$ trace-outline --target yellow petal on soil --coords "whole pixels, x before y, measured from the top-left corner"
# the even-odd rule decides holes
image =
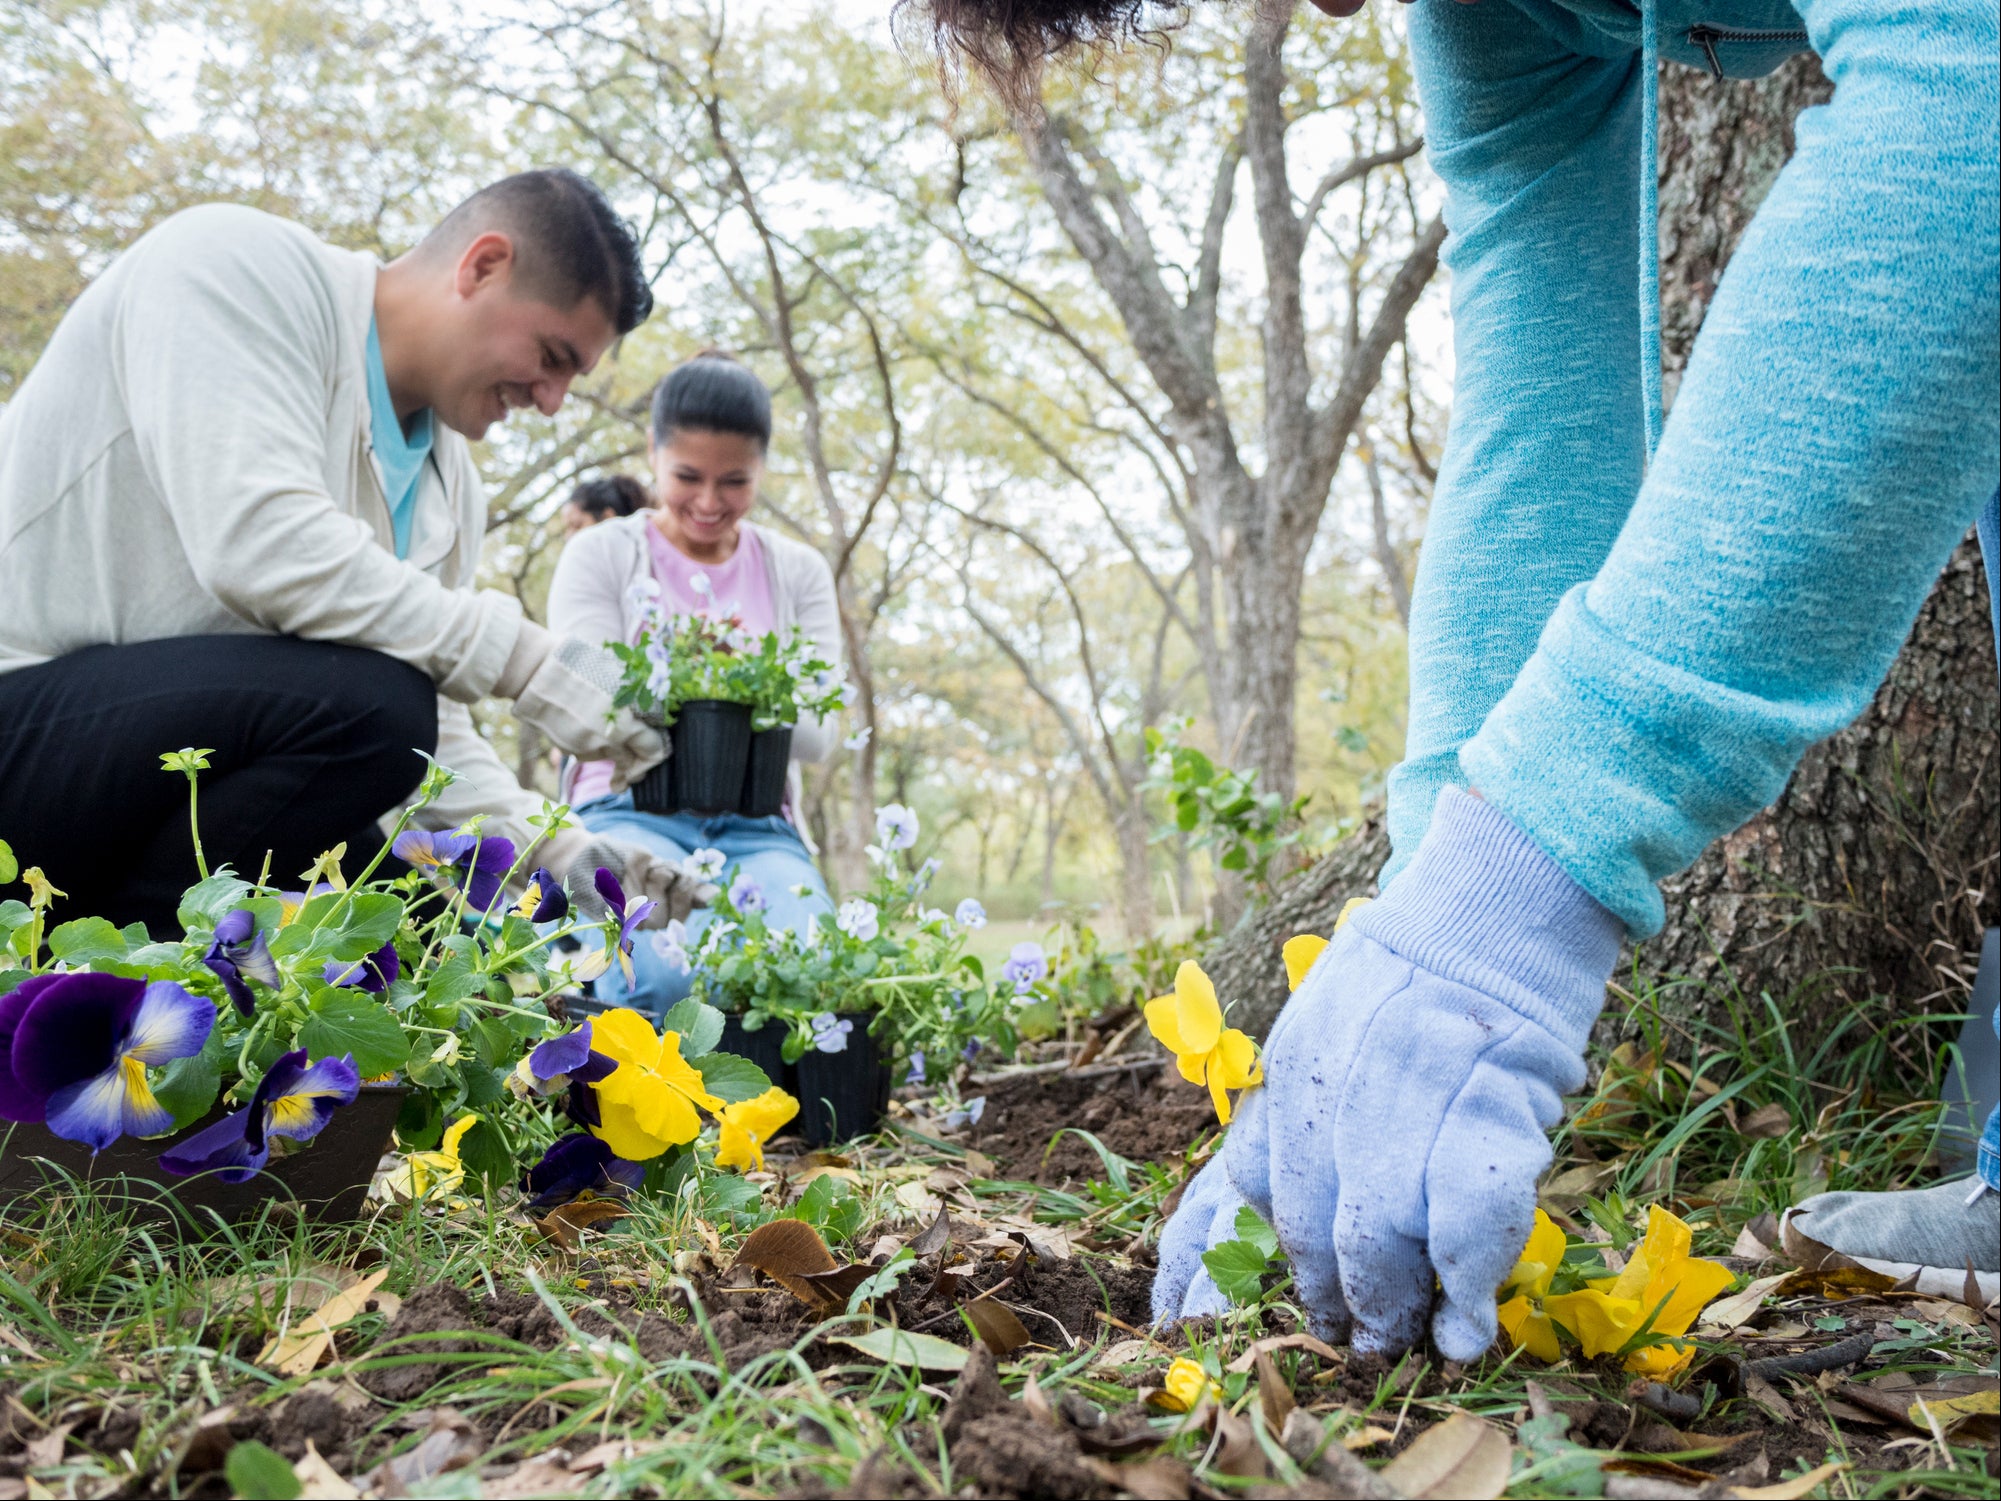
[[[637,1012],[629,1008],[615,1008],[592,1019],[591,1048],[620,1063],[635,1065],[644,1069],[655,1069],[660,1062],[662,1042],[650,1023]]]
[[[1246,1034],[1237,1029],[1224,1029],[1213,1052],[1210,1073],[1211,1078],[1219,1077],[1225,1086],[1232,1089],[1248,1088],[1262,1082],[1261,1068],[1256,1048]]]
[[[1170,994],[1151,999],[1142,1009],[1151,1035],[1177,1057],[1186,1055],[1188,1049],[1183,1046],[1176,1018],[1176,998]]]
[[[1636,1332],[1648,1312],[1636,1299],[1614,1297],[1593,1288],[1545,1298],[1544,1308],[1552,1319],[1576,1336],[1587,1357],[1616,1353]]]
[[[1538,1310],[1527,1296],[1518,1296],[1501,1303],[1497,1309],[1500,1325],[1513,1345],[1547,1363],[1556,1363],[1561,1354],[1554,1324],[1546,1314]]]
[[[762,1145],[799,1112],[799,1102],[779,1087],[774,1086],[752,1100],[725,1105],[720,1118],[721,1129],[716,1162],[719,1167],[735,1167],[745,1171],[760,1171],[763,1166]]]
[[[1163,1379],[1161,1398],[1156,1399],[1156,1405],[1168,1411],[1188,1412],[1207,1394],[1220,1399],[1223,1394],[1220,1386],[1210,1379],[1200,1363],[1182,1356],[1171,1363]]]
[[[1329,946],[1329,940],[1312,934],[1301,934],[1288,939],[1282,947],[1282,955],[1287,974],[1289,991],[1296,991],[1307,976],[1317,958]]]
[[[1673,1374],[1689,1364],[1697,1350],[1692,1341],[1679,1350],[1672,1344],[1649,1345],[1626,1356],[1625,1369],[1631,1372],[1659,1377]],[[1662,1332],[1657,1325],[1655,1332]]]
[[[1193,960],[1184,960],[1178,967],[1175,984],[1175,1005],[1176,1027],[1184,1051],[1205,1055],[1215,1048],[1223,1027],[1223,1017],[1213,984],[1199,966]]]
[[[1719,1263],[1700,1258],[1691,1258],[1678,1267],[1674,1290],[1654,1324],[1657,1331],[1679,1335],[1685,1333],[1701,1311],[1734,1282],[1734,1275]]]

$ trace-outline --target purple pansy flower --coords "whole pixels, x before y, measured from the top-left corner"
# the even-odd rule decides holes
[[[537,925],[558,920],[568,914],[569,904],[567,895],[562,886],[545,867],[538,867],[530,878],[523,896],[513,909],[519,915]]]
[[[729,901],[741,912],[748,913],[765,911],[768,904],[760,884],[747,873],[739,873],[729,889]]]
[[[337,890],[329,882],[314,883],[307,891],[283,891],[276,894],[281,908],[279,926],[284,926],[296,919],[304,905],[313,898]]]
[[[988,920],[984,907],[977,899],[969,897],[964,899],[957,905],[954,915],[956,921],[962,926],[970,930],[976,930],[985,926]]]
[[[240,1183],[250,1178],[269,1161],[271,1139],[279,1136],[309,1142],[328,1124],[336,1107],[351,1103],[359,1092],[359,1075],[351,1054],[307,1064],[306,1050],[300,1049],[279,1056],[258,1084],[247,1108],[234,1112],[159,1156],[161,1167],[181,1177],[214,1170],[223,1182]]]
[[[588,1019],[575,1031],[541,1043],[524,1058],[518,1069],[537,1094],[552,1095],[574,1083],[592,1084],[607,1076],[618,1066],[612,1058],[591,1049],[592,1027]]]
[[[578,1133],[557,1140],[526,1173],[525,1190],[532,1196],[528,1207],[539,1212],[569,1201],[586,1191],[609,1197],[637,1190],[644,1181],[644,1165],[617,1157],[606,1143],[594,1136]]]
[[[355,988],[378,995],[399,978],[400,962],[392,940],[372,954],[352,963],[328,962],[323,968],[323,979],[330,986]]]
[[[905,1082],[911,1085],[921,1085],[926,1082],[926,1059],[923,1050],[913,1049],[910,1054],[908,1071]]]
[[[502,837],[475,834],[464,829],[448,832],[411,829],[398,836],[391,849],[394,855],[416,869],[437,872],[451,871],[462,887],[469,909],[481,913],[489,911],[500,892],[501,883],[515,863],[516,853],[512,842]]]
[[[654,935],[653,941],[656,952],[662,960],[679,973],[685,975],[692,971],[692,961],[688,950],[689,936],[685,923],[678,919],[669,921],[665,929]]]
[[[878,809],[875,820],[878,841],[888,850],[905,850],[915,845],[919,831],[919,820],[915,811],[904,805],[892,804]]]
[[[1024,942],[1014,945],[1001,971],[1002,978],[1013,985],[1018,996],[1026,994],[1034,985],[1048,974],[1048,965],[1045,953],[1041,946],[1033,942]]]
[[[588,980],[597,978],[609,969],[614,954],[628,985],[635,983],[631,956],[633,935],[658,904],[639,895],[628,900],[618,880],[608,868],[598,867],[593,885],[609,912],[620,924],[615,946],[609,945],[588,956],[576,971],[579,978]]]
[[[257,929],[255,917],[251,910],[239,908],[225,915],[216,925],[211,945],[200,961],[220,979],[239,1014],[248,1019],[254,1012],[254,996],[246,980],[253,979],[272,989],[282,988],[282,979],[262,932]]]
[[[213,1029],[217,1007],[173,983],[76,972],[56,975],[34,975],[0,1000],[0,1079],[0,1115],[15,1121],[43,1121],[54,1134],[101,1151],[124,1134],[151,1137],[173,1129],[173,1116],[152,1095],[145,1069],[198,1053]]]

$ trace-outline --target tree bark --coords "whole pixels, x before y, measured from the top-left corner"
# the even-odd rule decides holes
[[[1776,803],[1706,851],[1695,865],[1664,883],[1668,917],[1663,932],[1631,953],[1628,974],[1643,982],[1693,980],[1657,991],[1669,1023],[1718,1018],[1732,992],[1753,1002],[1767,992],[1793,1024],[1795,1049],[1810,1049],[1852,1005],[1875,997],[1891,1016],[1964,1007],[1984,926],[1995,921],[1996,830],[2001,827],[2000,703],[1985,575],[1970,537],[1949,560],[1890,674],[1858,721],[1808,752]],[[1814,59],[1800,57],[1763,82],[1725,82],[1669,65],[1661,87],[1661,244],[1665,389],[1671,395],[1724,266],[1789,153],[1797,111],[1827,99],[1830,90]],[[1232,933],[1207,960],[1238,1024],[1262,1036],[1286,998],[1278,945],[1294,932],[1327,932],[1347,897],[1368,894],[1389,846],[1377,816]]]

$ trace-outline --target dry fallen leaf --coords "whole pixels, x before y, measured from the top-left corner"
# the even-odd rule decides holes
[[[1781,1273],[1757,1279],[1738,1292],[1721,1299],[1702,1310],[1697,1323],[1704,1328],[1723,1330],[1737,1328],[1759,1311],[1767,1295],[1791,1274]]]
[[[921,1259],[935,1254],[950,1245],[952,1227],[949,1213],[941,1208],[938,1214],[922,1232],[909,1242],[909,1248],[913,1255]]]
[[[479,1493],[490,1501],[523,1501],[527,1498],[565,1494],[583,1488],[589,1477],[573,1471],[560,1450],[550,1454],[540,1455],[521,1464],[504,1476],[482,1478]]]
[[[1412,1498],[1458,1498],[1462,1501],[1494,1501],[1507,1487],[1511,1464],[1511,1444],[1501,1429],[1491,1423],[1463,1412],[1424,1432],[1379,1472],[1383,1480]]]
[[[258,1362],[289,1378],[310,1374],[331,1347],[334,1331],[364,1312],[372,1296],[388,1275],[388,1268],[382,1268],[334,1295],[307,1316],[292,1331],[273,1337],[259,1354]]]
[[[1922,1428],[1936,1427],[1939,1432],[1950,1435],[1963,1425],[1993,1429],[1993,1419],[2001,1416],[2001,1390],[1991,1389],[1967,1395],[1923,1399],[1907,1408],[1907,1416],[1913,1425]],[[1989,1420],[1984,1424],[1979,1423],[1982,1418]]]
[[[1284,1382],[1268,1350],[1259,1350],[1254,1357],[1254,1368],[1256,1375],[1260,1408],[1267,1430],[1274,1435],[1282,1434],[1286,1418],[1297,1407],[1292,1391]]]
[[[977,1299],[962,1306],[961,1310],[987,1348],[997,1357],[1004,1357],[1033,1341],[1029,1332],[1012,1310],[994,1299]]]
[[[750,1266],[768,1275],[803,1302],[817,1306],[825,1301],[818,1288],[805,1279],[810,1275],[837,1271],[838,1264],[815,1229],[804,1221],[793,1219],[777,1219],[764,1224],[747,1237],[732,1266]]]
[[[1808,1496],[1826,1480],[1850,1468],[1849,1462],[1843,1461],[1824,1464],[1798,1477],[1768,1486],[1734,1486],[1729,1493],[1740,1501],[1797,1501]]]
[[[1769,1103],[1755,1109],[1742,1119],[1738,1127],[1739,1134],[1747,1138],[1777,1139],[1786,1135],[1792,1128],[1792,1121],[1783,1104]]]
[[[582,1249],[582,1231],[587,1227],[624,1217],[631,1212],[627,1206],[617,1200],[593,1198],[580,1200],[558,1206],[536,1221],[539,1228],[566,1251],[575,1252]]]
[[[1365,1422],[1360,1428],[1343,1435],[1341,1441],[1343,1447],[1351,1452],[1356,1452],[1389,1442],[1395,1437],[1393,1430]]]
[[[1837,1300],[1890,1291],[1897,1286],[1897,1279],[1862,1267],[1850,1265],[1810,1269],[1804,1266],[1788,1275],[1773,1291],[1772,1295],[1778,1297],[1816,1296]]]
[[[414,1448],[374,1468],[361,1482],[363,1489],[370,1492],[406,1493],[412,1486],[436,1476],[472,1464],[486,1447],[474,1425],[459,1412],[444,1407],[429,1410],[429,1429]]]
[[[361,1493],[354,1485],[340,1475],[318,1451],[311,1437],[306,1440],[304,1456],[292,1466],[301,1484],[300,1501],[358,1501]]]
[[[1155,1347],[1154,1342],[1146,1339],[1125,1339],[1110,1345],[1094,1359],[1092,1369],[1111,1369],[1139,1362],[1149,1357]]]
[[[662,1447],[661,1441],[620,1438],[601,1442],[570,1461],[569,1470],[580,1475],[589,1475],[606,1468],[613,1463],[628,1460]]]
[[[1216,1401],[1205,1399],[1204,1406],[1208,1419],[1207,1427],[1216,1441],[1208,1466],[1220,1473],[1250,1479],[1261,1479],[1269,1476],[1269,1467],[1251,1422],[1246,1418],[1232,1413]]]
[[[51,1467],[59,1464],[62,1459],[68,1434],[77,1426],[75,1422],[64,1423],[29,1441],[23,1447],[23,1460],[26,1468],[33,1469]]]
[[[1258,1356],[1264,1353],[1275,1353],[1287,1350],[1303,1350],[1314,1354],[1327,1361],[1338,1363],[1341,1358],[1338,1352],[1323,1341],[1305,1332],[1297,1332],[1279,1336],[1269,1336],[1257,1340],[1226,1367],[1230,1374],[1243,1374],[1251,1371]]]

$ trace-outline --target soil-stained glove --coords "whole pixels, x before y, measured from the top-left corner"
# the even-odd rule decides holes
[[[1561,1096],[1585,1083],[1582,1052],[1622,941],[1622,924],[1579,887],[1503,813],[1475,797],[1448,789],[1412,864],[1343,927],[1281,1015],[1265,1048],[1264,1107],[1253,1131],[1233,1129],[1221,1156],[1233,1184],[1273,1225],[1315,1332],[1368,1353],[1399,1353],[1421,1340],[1428,1316],[1434,1341],[1447,1359],[1472,1360],[1488,1349],[1496,1334],[1495,1291],[1515,1264],[1532,1226],[1536,1180],[1552,1157],[1545,1134],[1561,1117]]]
[[[535,854],[534,859],[553,873],[584,916],[602,920],[605,904],[594,887],[596,869],[608,868],[629,897],[642,896],[657,904],[642,926],[657,929],[674,920],[685,920],[693,909],[707,905],[719,891],[715,884],[704,882],[639,846],[573,826],[556,832]]]
[[[630,708],[613,708],[613,698],[620,684],[622,667],[612,652],[573,636],[558,640],[531,622],[522,622],[522,636],[495,691],[513,698],[516,717],[539,728],[556,746],[584,760],[610,760],[613,764],[612,790],[621,790],[667,758],[670,744],[659,729],[642,721]]]
[[[1230,1179],[1220,1155],[1207,1163],[1189,1184],[1161,1236],[1151,1307],[1155,1323],[1222,1313],[1228,1305],[1202,1259],[1204,1252],[1235,1237],[1235,1218],[1246,1202]],[[1233,1135],[1246,1134],[1247,1117],[1262,1114],[1263,1090],[1255,1090],[1245,1096],[1232,1128]]]

